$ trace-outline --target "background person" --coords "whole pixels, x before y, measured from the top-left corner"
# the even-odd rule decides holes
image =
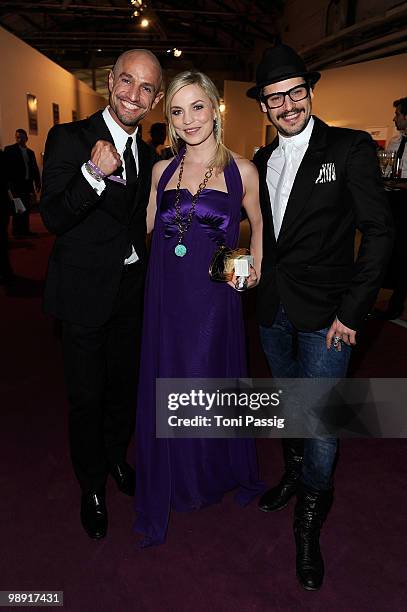
[[[390,140],[387,148],[387,152],[395,152],[396,158],[401,160],[400,167],[400,178],[407,179],[407,145],[406,147],[407,139],[407,97],[393,101],[393,106],[395,109],[395,113],[393,119],[396,128],[399,132],[399,134],[395,136]]]
[[[166,124],[158,122],[152,124],[150,128],[150,139],[148,143],[153,147],[156,153],[157,158],[161,158],[162,153],[164,152],[166,148],[164,144],[166,140],[167,135]]]
[[[405,234],[407,226],[407,107],[407,98],[402,98],[394,101],[395,114],[393,120],[399,133],[391,139],[387,148],[387,152],[395,152],[394,168],[398,168],[398,176],[396,180],[386,180],[385,184],[388,191],[388,196],[394,218],[395,232],[395,241],[392,258],[390,263],[394,289],[385,311],[374,310],[374,316],[382,320],[390,320],[398,318],[402,315],[407,294],[407,242]]]
[[[8,229],[10,217],[12,210],[12,204],[8,192],[8,179],[6,172],[4,157],[4,152],[0,150],[0,283],[9,284],[14,278],[14,274],[10,264],[9,253]]]
[[[29,220],[30,212],[35,196],[35,191],[39,192],[41,188],[41,182],[40,175],[34,151],[27,147],[28,136],[26,131],[20,128],[16,130],[15,138],[17,143],[6,146],[4,150],[5,156],[5,161],[10,191],[13,198],[20,198],[25,208],[25,212],[17,212],[14,207],[13,213],[12,232],[15,237],[32,236],[36,234],[30,231]]]

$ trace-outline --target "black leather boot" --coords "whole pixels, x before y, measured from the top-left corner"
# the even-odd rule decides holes
[[[297,498],[294,514],[294,531],[296,546],[296,570],[298,579],[302,587],[307,590],[316,590],[320,588],[322,584],[324,575],[324,564],[319,545],[320,530],[330,508],[332,503],[333,495],[333,490],[323,491],[310,489],[300,483]]]
[[[267,512],[271,512],[280,510],[287,506],[289,501],[295,494],[297,490],[297,483],[301,474],[303,455],[303,439],[282,439],[285,467],[285,471],[279,484],[268,491],[261,497],[258,505],[261,510]]]

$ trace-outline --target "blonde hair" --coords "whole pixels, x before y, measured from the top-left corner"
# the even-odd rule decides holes
[[[229,164],[232,158],[232,152],[222,143],[222,117],[219,109],[220,97],[217,88],[209,77],[203,73],[193,70],[189,70],[178,74],[172,80],[167,88],[165,100],[165,112],[168,124],[168,133],[171,147],[175,155],[182,145],[173,125],[171,111],[171,103],[174,96],[179,90],[188,85],[198,85],[205,93],[208,97],[215,113],[215,123],[214,134],[216,145],[215,153],[212,160],[209,161],[209,165],[221,172]]]

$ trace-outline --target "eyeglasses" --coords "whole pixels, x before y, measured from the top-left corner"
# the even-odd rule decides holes
[[[284,105],[285,101],[285,97],[288,96],[293,102],[297,102],[303,100],[309,95],[310,87],[307,83],[303,83],[305,84],[298,85],[292,88],[285,92],[277,92],[267,95],[261,96],[261,100],[268,108],[272,109],[280,107]]]

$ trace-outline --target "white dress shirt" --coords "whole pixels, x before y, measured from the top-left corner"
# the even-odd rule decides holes
[[[394,152],[396,153],[400,145],[401,139],[404,134],[400,132],[400,133],[394,136],[389,142],[386,151],[389,152]],[[407,178],[407,145],[406,143],[404,150],[402,158],[401,167],[401,178]]]
[[[308,147],[314,124],[314,120],[311,116],[305,129],[300,133],[294,136],[286,137],[279,134],[279,145],[272,153],[267,163],[267,172],[266,179],[269,192],[272,211],[275,237],[278,238],[281,228],[288,201],[297,172]]]
[[[139,164],[136,138],[138,126],[132,134],[129,134],[118,125],[109,112],[109,106],[107,106],[102,113],[103,118],[112,137],[114,145],[121,158],[123,169],[122,178],[126,180],[126,171],[123,156],[128,137],[133,136],[132,150],[137,168],[137,172],[139,172]],[[100,196],[106,187],[106,182],[103,180],[98,181],[87,172],[86,168],[86,164],[83,164],[81,169],[84,176],[89,183],[96,192]],[[139,258],[132,244],[132,254],[125,260],[125,264],[135,263]]]

